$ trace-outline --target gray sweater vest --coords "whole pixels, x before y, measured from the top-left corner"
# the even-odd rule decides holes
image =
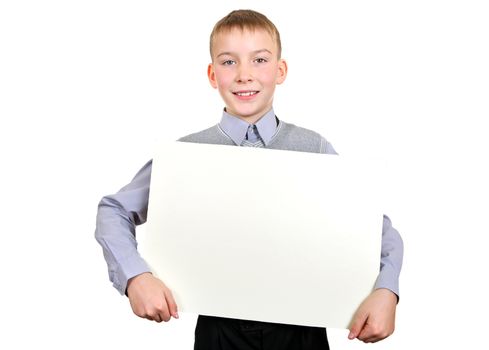
[[[269,144],[265,148],[316,153],[336,154],[336,152],[330,143],[326,139],[316,132],[291,124],[280,121],[275,134]],[[217,124],[214,126],[199,132],[182,137],[178,141],[186,142],[212,144],[231,145],[235,145],[234,143]]]

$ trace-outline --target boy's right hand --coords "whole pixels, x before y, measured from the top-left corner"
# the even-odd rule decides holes
[[[128,281],[127,288],[127,294],[133,311],[137,316],[158,322],[169,321],[171,317],[178,318],[177,306],[170,290],[162,281],[155,277],[150,272],[145,272],[132,278]]]

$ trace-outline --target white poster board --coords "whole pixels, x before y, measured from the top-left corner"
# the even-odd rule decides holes
[[[153,161],[146,236],[139,249],[155,274],[165,282],[173,292],[180,311],[207,315],[302,325],[347,328],[357,307],[372,290],[379,271],[382,223],[377,166],[369,161],[353,161],[340,156],[254,148],[174,142],[160,145]]]

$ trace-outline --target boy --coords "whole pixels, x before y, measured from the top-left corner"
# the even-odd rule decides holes
[[[203,131],[183,137],[179,141],[269,148],[321,153],[336,153],[331,144],[317,133],[281,121],[275,116],[272,106],[275,87],[285,81],[287,73],[287,64],[281,57],[281,45],[279,33],[274,25],[262,14],[249,10],[233,11],[216,24],[211,34],[210,47],[212,62],[208,67],[208,76],[211,86],[218,90],[225,104],[223,115],[219,124]],[[136,250],[135,226],[146,221],[151,169],[151,161],[146,164],[129,184],[116,194],[104,197],[100,202],[97,219],[96,238],[102,246],[109,269],[110,279],[121,293],[126,293],[135,314],[156,322],[169,321],[171,317],[178,318],[177,306],[170,291],[163,282],[152,275],[148,267]],[[329,348],[325,328],[320,328],[277,324],[204,316],[199,316],[195,333],[195,349],[295,349],[316,350]],[[395,310],[398,298],[398,279],[402,262],[403,248],[402,240],[388,218],[384,217],[382,243],[381,268],[375,289],[359,308],[350,327],[349,339],[357,338],[365,342],[376,342],[390,335],[394,329]]]

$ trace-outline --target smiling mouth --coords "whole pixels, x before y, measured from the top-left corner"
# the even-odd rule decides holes
[[[255,95],[259,93],[259,91],[240,91],[236,92],[233,92],[233,94],[241,97],[249,97]]]

